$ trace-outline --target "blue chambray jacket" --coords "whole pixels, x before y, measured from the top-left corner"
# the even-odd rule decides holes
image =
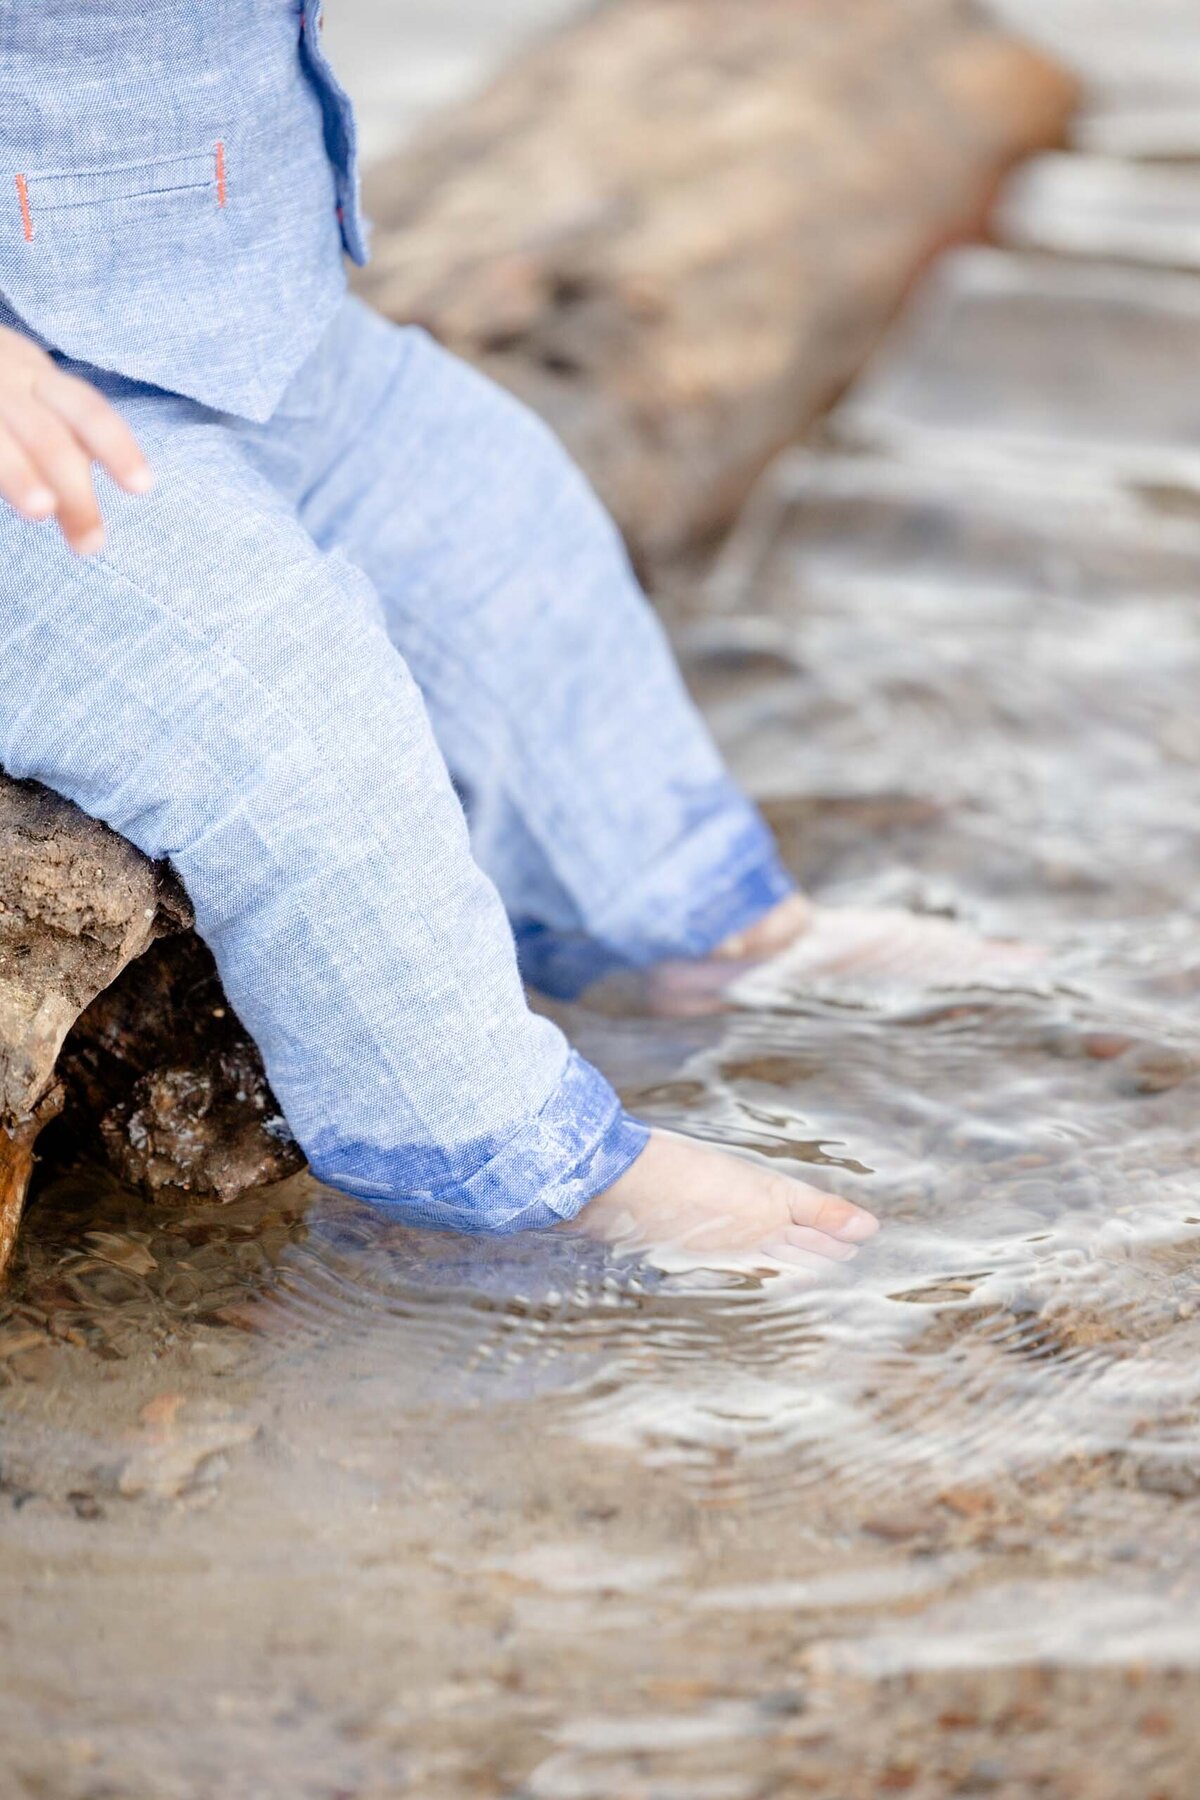
[[[365,261],[353,113],[320,45],[320,0],[0,0],[0,317],[69,357],[193,397],[209,406],[255,420],[268,419],[289,381],[319,339],[345,292],[343,249],[357,262]]]

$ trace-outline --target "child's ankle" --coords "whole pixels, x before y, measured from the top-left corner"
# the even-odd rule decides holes
[[[786,948],[810,928],[813,915],[812,903],[804,896],[798,893],[790,896],[778,904],[752,926],[726,939],[714,950],[713,956],[721,960],[756,960],[771,956]]]

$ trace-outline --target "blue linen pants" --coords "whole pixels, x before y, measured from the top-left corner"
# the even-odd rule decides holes
[[[603,508],[537,418],[415,328],[396,328],[348,298],[267,424],[254,424],[161,390],[75,364],[130,420],[158,475],[152,495],[134,500],[99,478],[109,537],[99,556],[74,558],[54,530],[0,508],[0,763],[11,775],[40,779],[178,871],[233,1005],[257,1043],[290,1127],[319,1177],[429,1226],[506,1231],[568,1219],[632,1164],[647,1138],[607,1084],[526,1001],[521,980],[568,997],[606,968],[704,953],[792,891],[763,821],[728,779]]]

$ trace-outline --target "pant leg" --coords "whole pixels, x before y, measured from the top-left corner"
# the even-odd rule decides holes
[[[659,623],[636,582],[615,527],[559,443],[527,409],[415,329],[396,329],[352,302],[341,345],[346,403],[361,412],[355,435],[328,474],[305,498],[301,515],[319,543],[339,548],[369,575],[381,597],[389,630],[423,690],[437,738],[469,807],[475,856],[494,879],[513,919],[526,977],[548,992],[569,997],[613,963],[644,965],[671,955],[703,955],[729,934],[747,927],[794,889],[760,816],[733,784],[685,689]]]
[[[272,1087],[316,1172],[336,1185],[396,1207],[414,1221],[464,1229],[509,1229],[567,1218],[625,1169],[646,1141],[599,1074],[571,1052],[555,1027],[527,1010],[503,904],[471,857],[464,820],[413,676],[386,633],[377,597],[362,570],[317,549],[282,496],[248,463],[233,430],[191,403],[141,392],[121,402],[159,474],[153,495],[134,501],[103,482],[109,544],[98,558],[75,559],[50,526],[32,526],[0,507],[0,761],[12,775],[38,778],[179,871],[232,1003],[261,1048]]]

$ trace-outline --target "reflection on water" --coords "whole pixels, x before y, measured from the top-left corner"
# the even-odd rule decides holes
[[[1200,316],[1192,278],[991,253],[944,264],[932,298],[834,421],[830,450],[789,456],[764,480],[684,647],[691,677],[736,767],[766,802],[791,863],[824,898],[942,910],[1049,950],[1028,979],[876,995],[759,982],[723,1016],[667,1022],[596,1006],[562,1009],[567,1027],[645,1116],[794,1163],[884,1215],[888,1228],[855,1263],[805,1280],[664,1275],[567,1236],[483,1244],[412,1233],[302,1178],[226,1209],[151,1209],[94,1175],[57,1183],[32,1211],[14,1282],[0,1300],[0,1788],[56,1798],[519,1796],[524,1800],[752,1800],[779,1795],[1192,1796],[1200,1757],[1200,1429],[1200,603],[1199,415],[1183,372]]]

